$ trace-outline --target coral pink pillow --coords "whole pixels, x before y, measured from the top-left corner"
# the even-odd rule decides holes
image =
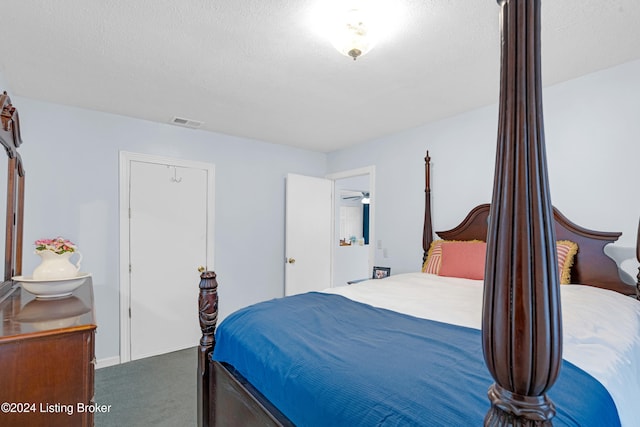
[[[484,277],[484,273],[486,250],[486,242],[479,242],[462,241],[460,242],[443,242],[441,245],[441,265],[438,273],[440,276],[466,278],[477,280],[482,280]]]

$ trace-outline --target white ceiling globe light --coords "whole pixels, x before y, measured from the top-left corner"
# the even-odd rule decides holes
[[[310,25],[318,35],[328,39],[337,50],[346,56],[355,59],[364,55],[372,49],[379,40],[388,38],[400,28],[404,13],[403,8],[398,0],[317,0],[315,7],[310,8]]]
[[[377,41],[375,30],[371,25],[375,23],[362,9],[351,9],[346,11],[342,18],[337,17],[335,26],[330,37],[332,43],[336,49],[344,55],[353,58],[354,60],[370,51],[375,45]]]

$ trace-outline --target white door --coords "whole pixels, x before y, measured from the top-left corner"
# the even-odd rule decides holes
[[[197,268],[208,264],[210,248],[210,210],[212,206],[209,201],[213,196],[213,165],[201,167],[178,161],[182,166],[166,161],[131,160],[128,164],[129,170],[128,200],[129,204],[128,238],[129,266],[128,270],[129,338],[128,342],[130,359],[133,360],[196,346],[201,336],[196,307],[199,277]]]
[[[325,179],[292,174],[288,174],[286,182],[286,193],[285,286],[285,295],[290,295],[327,288],[331,286],[331,253],[332,229],[332,199],[333,181]]]

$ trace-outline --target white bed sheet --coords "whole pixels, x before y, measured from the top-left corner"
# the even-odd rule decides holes
[[[614,292],[588,286],[574,285],[561,285],[561,297],[563,328],[563,358],[589,373],[606,387],[615,402],[622,425],[628,427],[638,425],[634,408],[640,398],[640,301]],[[327,289],[322,292],[338,294],[359,302],[419,317],[477,329],[481,329],[483,282],[474,280],[443,277],[419,272],[395,275],[381,280],[371,280],[347,286]]]

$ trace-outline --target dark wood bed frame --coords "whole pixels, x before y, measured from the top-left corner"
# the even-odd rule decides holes
[[[561,360],[562,344],[559,287],[555,246],[556,239],[572,240],[580,246],[572,271],[572,282],[595,286],[635,296],[640,292],[640,273],[636,287],[621,280],[618,267],[603,251],[604,246],[617,240],[621,233],[599,232],[585,229],[572,223],[551,206],[548,183],[543,125],[540,68],[540,0],[498,0],[501,7],[501,40],[502,44],[498,136],[494,185],[492,203],[475,207],[460,225],[450,230],[436,233],[442,238],[457,240],[478,239],[487,241],[487,256],[482,324],[483,348],[486,364],[495,382],[488,391],[491,406],[484,421],[486,426],[534,426],[551,425],[556,410],[546,394],[556,380]],[[211,360],[217,316],[218,296],[215,272],[205,271],[200,276],[199,313],[202,332],[198,359],[198,421],[201,426],[288,426],[294,425],[231,367]],[[426,161],[425,214],[423,241],[425,256],[433,237],[429,175],[429,154]],[[636,254],[640,262],[640,225]]]

